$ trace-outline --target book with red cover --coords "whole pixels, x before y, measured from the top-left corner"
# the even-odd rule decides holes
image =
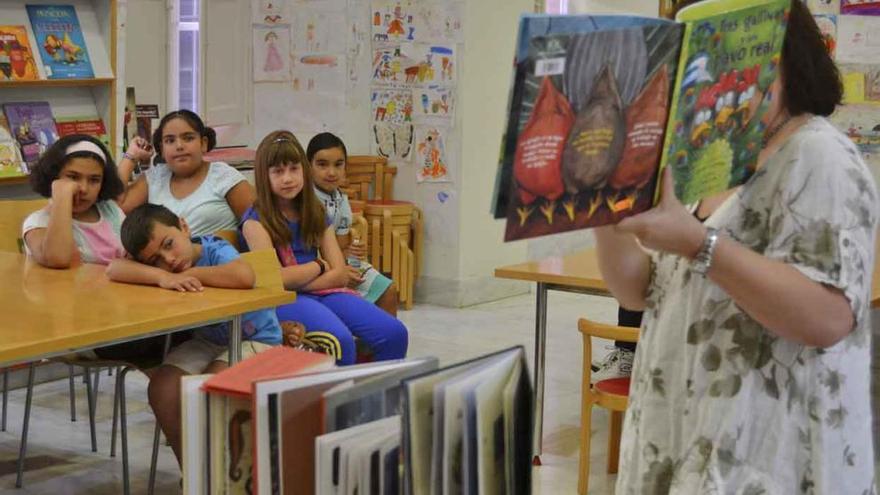
[[[254,480],[256,473],[253,462],[255,445],[253,421],[252,385],[258,380],[292,376],[329,369],[334,366],[333,358],[325,354],[309,352],[278,346],[243,361],[207,379],[201,389],[208,394],[209,414],[208,426],[209,444],[208,458],[209,474],[208,485],[211,493],[245,493]],[[189,467],[184,460],[184,469],[199,469],[198,465]]]

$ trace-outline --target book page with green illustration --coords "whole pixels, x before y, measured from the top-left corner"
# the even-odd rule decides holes
[[[686,24],[670,117],[666,131],[664,150],[660,167],[671,166],[675,182],[677,197],[686,205],[742,184],[754,173],[767,124],[764,118],[773,95],[768,91],[779,73],[778,69],[791,0],[718,0],[698,3],[679,12],[677,20]]]

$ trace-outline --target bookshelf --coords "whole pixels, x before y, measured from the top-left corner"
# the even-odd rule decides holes
[[[0,81],[0,103],[35,101],[48,101],[56,120],[63,117],[96,115],[101,118],[110,138],[111,152],[118,155],[120,143],[118,139],[121,126],[119,101],[121,76],[117,71],[117,50],[119,33],[118,12],[118,0],[0,0],[0,25],[23,25],[27,32],[31,51],[36,61],[39,79],[31,81]],[[94,74],[94,78],[80,79],[48,79],[39,54],[38,44],[25,5],[72,5],[76,12]],[[27,177],[0,178],[0,186],[26,183]]]

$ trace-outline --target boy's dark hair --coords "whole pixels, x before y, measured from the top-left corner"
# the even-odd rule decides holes
[[[101,187],[97,200],[102,201],[114,199],[124,192],[125,187],[119,178],[115,163],[106,147],[99,140],[92,136],[81,134],[75,134],[60,138],[47,149],[31,169],[29,179],[33,191],[47,198],[51,197],[52,189],[52,182],[57,179],[65,165],[73,158],[92,158],[102,164],[103,170],[103,175]],[[67,155],[65,154],[68,147],[82,141],[87,141],[98,146],[104,154],[105,158],[88,151],[77,151]]]
[[[216,133],[213,128],[206,126],[200,117],[195,113],[189,110],[183,109],[168,113],[164,116],[154,132],[152,138],[153,147],[159,159],[163,161],[162,152],[162,138],[165,125],[170,121],[177,118],[182,119],[202,137],[206,137],[208,141],[207,146],[207,151],[211,151],[216,146],[217,142]]]
[[[171,227],[180,228],[180,222],[179,217],[167,208],[161,205],[145,203],[131,211],[126,217],[121,226],[120,235],[122,244],[126,251],[136,259],[140,259],[140,254],[149,243],[156,223]]]
[[[344,156],[347,158],[347,151],[343,142],[340,138],[333,134],[328,132],[323,132],[314,136],[310,141],[307,147],[306,154],[307,159],[310,163],[316,154],[321,151],[326,149],[339,148],[343,151]]]
[[[808,7],[800,0],[792,0],[786,32],[783,44],[780,69],[784,78],[784,108],[793,116],[809,113],[828,117],[843,100],[843,87],[838,69],[827,49],[820,31]],[[675,5],[676,12],[689,5],[698,3],[699,0],[679,0]]]

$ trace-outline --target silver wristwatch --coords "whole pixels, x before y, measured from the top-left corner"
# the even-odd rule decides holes
[[[691,270],[704,276],[706,275],[711,266],[713,258],[714,251],[717,244],[718,236],[718,229],[711,227],[707,227],[707,233],[700,250],[691,262]]]

